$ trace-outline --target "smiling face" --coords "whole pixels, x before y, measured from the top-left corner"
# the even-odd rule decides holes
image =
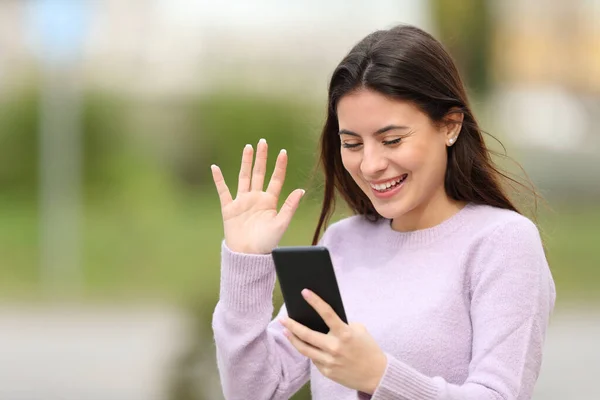
[[[345,168],[357,184],[369,198],[377,212],[383,217],[394,220],[392,225],[399,230],[411,230],[425,228],[439,223],[455,204],[446,194],[444,188],[444,180],[447,163],[447,152],[446,148],[457,135],[461,125],[436,126],[427,115],[410,102],[392,99],[372,90],[360,89],[341,98],[338,104],[337,111],[341,143],[341,158]]]

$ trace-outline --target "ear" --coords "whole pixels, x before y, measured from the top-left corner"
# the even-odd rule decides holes
[[[444,127],[444,131],[446,143],[448,146],[452,146],[457,140],[461,130],[464,118],[464,114],[458,107],[454,107],[447,113],[444,119],[445,122]]]

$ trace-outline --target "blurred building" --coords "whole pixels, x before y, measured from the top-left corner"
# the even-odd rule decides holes
[[[92,3],[90,30],[86,40],[83,62],[88,82],[113,89],[148,94],[170,94],[193,93],[200,89],[224,84],[252,86],[255,90],[284,89],[323,92],[328,74],[353,43],[369,32],[404,21],[426,27],[428,23],[426,3],[414,0],[404,1],[380,0],[374,8],[372,3],[357,0],[323,2],[312,0],[296,3],[261,0],[249,2],[239,0],[229,1],[104,0]],[[5,70],[4,79],[0,76],[0,85],[7,76],[31,69],[33,63],[28,18],[28,1],[7,0],[0,3],[0,71]]]
[[[370,31],[402,22],[412,23],[433,31],[426,2],[414,0],[403,1],[381,0],[374,3],[354,0],[321,2],[316,0],[308,0],[300,3],[232,0],[226,2],[175,0],[105,0],[91,3],[91,23],[85,46],[84,63],[90,81],[125,89],[136,86],[138,90],[187,91],[209,83],[217,76],[248,74],[259,83],[279,87],[282,82],[273,83],[273,70],[282,76],[312,76],[330,70],[356,41]],[[561,0],[508,0],[489,2],[497,32],[493,45],[494,51],[495,77],[498,81],[516,84],[555,84],[580,93],[600,94],[600,0],[576,0],[568,2]],[[28,19],[28,7],[31,1],[5,0],[0,3],[0,66],[3,79],[33,62],[31,25]]]
[[[541,1],[508,0],[492,2],[496,23],[493,61],[497,92],[493,107],[502,130],[517,144],[527,147],[535,147],[555,151],[564,151],[587,154],[592,157],[600,147],[600,140],[594,128],[600,121],[600,23],[600,1],[581,0],[569,2],[559,0]]]
[[[549,84],[560,85],[566,90],[581,93],[600,95],[600,0],[578,0],[574,1],[554,0],[508,0],[492,2],[497,20],[497,36],[494,44],[497,79],[502,82],[508,81],[522,85]]]

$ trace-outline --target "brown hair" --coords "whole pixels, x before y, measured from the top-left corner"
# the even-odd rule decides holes
[[[338,133],[337,104],[343,96],[359,89],[366,88],[390,97],[412,102],[436,124],[444,123],[449,113],[462,113],[464,117],[458,141],[454,145],[447,148],[448,162],[445,178],[445,191],[452,199],[497,207],[520,212],[502,187],[503,183],[515,184],[532,192],[537,202],[537,195],[531,185],[526,186],[498,169],[490,156],[496,153],[487,148],[480,128],[470,108],[464,86],[452,58],[438,41],[423,30],[407,25],[401,25],[391,29],[374,32],[359,42],[340,63],[333,73],[329,87],[327,116],[320,139],[320,155],[318,165],[323,167],[325,175],[324,195],[320,217],[313,238],[313,245],[318,243],[319,237],[335,210],[335,191],[336,189],[352,211],[373,221],[381,218],[366,195],[358,186],[343,166],[340,153],[340,139]]]

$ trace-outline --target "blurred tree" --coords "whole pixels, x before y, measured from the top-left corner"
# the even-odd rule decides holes
[[[103,92],[87,92],[84,96],[82,129],[83,141],[83,174],[84,184],[88,192],[93,190],[95,196],[112,189],[120,182],[126,181],[122,170],[122,166],[127,163],[133,144],[128,140],[131,135],[128,128],[128,103],[121,97],[115,94]]]
[[[490,11],[489,0],[465,0],[461,1],[443,0],[431,0],[433,18],[439,38],[444,44],[456,61],[467,86],[470,92],[479,96],[485,96],[490,86],[490,76],[489,72],[491,56],[491,41],[493,30],[493,21]]]
[[[32,86],[26,89],[4,96],[0,102],[0,193],[11,193],[34,197],[37,191],[39,160],[39,122],[40,100],[38,87]],[[126,130],[126,118],[124,102],[115,95],[97,92],[86,92],[83,97],[82,113],[83,157],[83,178],[86,189],[96,189],[100,192],[114,185],[119,176],[116,158],[122,153]]]
[[[0,194],[9,191],[33,195],[36,189],[38,171],[38,140],[37,135],[39,128],[38,116],[39,112],[39,100],[38,91],[34,88],[29,88],[17,94],[5,96],[0,103]]]
[[[314,164],[320,126],[316,110],[305,104],[291,100],[283,100],[259,95],[222,93],[203,97],[193,105],[188,133],[184,139],[181,153],[175,164],[175,169],[180,179],[188,184],[205,186],[212,185],[209,166],[214,163],[221,167],[232,192],[236,190],[242,150],[245,144],[252,144],[255,149],[259,138],[265,138],[269,145],[268,177],[272,171],[276,157],[280,149],[287,149],[289,157],[288,171],[284,191],[304,186],[308,181]]]

